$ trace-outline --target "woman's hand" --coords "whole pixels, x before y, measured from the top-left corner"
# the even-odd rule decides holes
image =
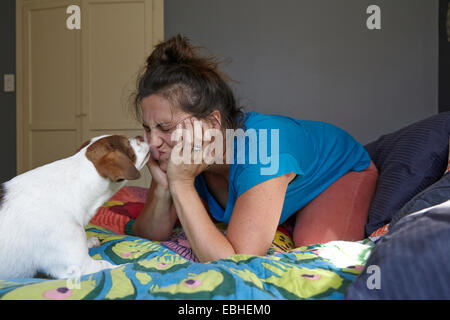
[[[148,163],[147,161],[147,166],[151,174],[152,178],[152,180],[156,182],[157,187],[164,189],[168,189],[169,187],[168,178],[166,173],[160,168],[159,164],[156,159],[159,159],[159,151],[155,148],[151,146],[150,147],[150,155]]]
[[[209,165],[203,160],[203,152],[208,144],[208,142],[203,142],[204,131],[210,128],[205,121],[199,121],[194,116],[185,120],[181,123],[177,125],[177,129],[183,129],[182,141],[179,142],[172,150],[167,172],[167,176],[170,184],[179,183],[187,183],[192,184],[196,176],[205,170]]]

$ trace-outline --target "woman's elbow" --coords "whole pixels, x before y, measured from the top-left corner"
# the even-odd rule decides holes
[[[166,241],[170,240],[170,233],[154,232],[146,228],[140,228],[136,223],[132,226],[131,233],[132,235],[138,237],[146,239],[152,241],[157,241],[161,242],[162,241]]]
[[[267,252],[270,247],[270,244],[266,246],[260,246],[254,247],[256,246],[242,245],[234,245],[233,247],[236,255],[242,255],[262,256],[265,256]]]

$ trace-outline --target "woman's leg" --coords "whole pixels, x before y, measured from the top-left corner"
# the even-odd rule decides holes
[[[296,247],[318,243],[323,243],[335,240],[357,241],[364,239],[364,230],[367,220],[369,207],[375,190],[378,177],[378,170],[372,162],[368,169],[360,172],[353,171],[349,172],[336,181],[318,196],[296,213],[296,219],[293,234],[293,239]]]

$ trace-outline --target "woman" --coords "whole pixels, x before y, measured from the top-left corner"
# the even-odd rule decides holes
[[[202,262],[211,261],[237,254],[264,255],[270,246],[278,226],[292,216],[298,217],[293,236],[296,246],[304,244],[306,229],[318,224],[303,211],[350,173],[362,174],[373,169],[369,156],[362,146],[343,130],[326,123],[253,113],[243,113],[236,105],[235,98],[224,76],[217,69],[218,63],[211,58],[202,56],[191,46],[186,38],[177,35],[157,46],[147,60],[147,67],[139,80],[135,103],[136,111],[145,131],[145,135],[151,146],[151,156],[147,165],[152,175],[152,180],[146,205],[138,218],[127,226],[131,234],[153,240],[167,240],[178,218],[197,258]],[[326,213],[324,220],[320,214],[312,214],[324,222],[327,216],[336,216],[338,221],[348,221],[344,227],[332,222],[313,234],[320,240],[328,240],[327,234],[337,235],[334,229],[344,228],[343,238],[363,237],[368,205],[359,208],[355,214],[353,208],[358,199],[352,198],[334,213]],[[226,135],[230,129],[241,129],[250,139],[248,146],[238,143],[237,139],[227,144]],[[205,160],[203,151],[215,143],[226,147],[210,149],[213,156],[220,160],[212,163]],[[359,184],[370,201],[376,179],[371,179],[369,183]],[[191,163],[173,161],[182,151],[192,155]],[[215,219],[228,224],[226,235],[219,231],[214,224]],[[174,141],[174,132],[181,128],[185,134],[181,139]],[[212,139],[202,139],[206,132],[220,132]],[[356,195],[355,190],[344,190],[338,185],[338,191]],[[258,140],[259,153],[252,148]],[[345,234],[349,229],[358,231]],[[352,212],[346,212],[350,207]]]

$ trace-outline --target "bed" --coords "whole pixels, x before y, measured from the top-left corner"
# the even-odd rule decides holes
[[[72,278],[65,280],[57,280],[41,277],[33,278],[0,280],[0,300],[30,299],[49,300],[104,300],[127,299],[136,300],[149,299],[174,300],[178,299],[227,300],[256,300],[307,299],[322,300],[403,298],[418,288],[411,285],[407,287],[407,293],[397,289],[403,285],[396,275],[400,271],[385,267],[390,264],[392,242],[398,252],[404,252],[416,239],[417,232],[409,230],[415,225],[407,220],[418,221],[410,216],[418,207],[419,202],[422,209],[450,198],[450,186],[447,190],[435,185],[449,179],[450,175],[445,175],[448,161],[448,146],[450,129],[450,113],[443,113],[384,136],[366,147],[381,174],[375,196],[372,201],[364,240],[354,242],[344,241],[334,241],[295,248],[290,237],[291,231],[289,224],[279,228],[271,247],[265,256],[236,255],[209,263],[198,263],[181,228],[176,228],[170,241],[157,242],[131,236],[124,233],[126,223],[137,215],[142,209],[148,189],[136,187],[124,187],[101,207],[86,229],[86,237],[97,236],[101,241],[100,246],[89,250],[89,254],[95,259],[107,260],[118,267],[79,277],[75,272]],[[382,269],[381,279],[394,279],[393,286],[369,286],[373,270],[372,265]],[[439,254],[450,257],[448,246],[438,246],[447,239],[433,237],[433,244],[440,248]],[[437,291],[437,298],[447,298],[445,288],[450,287],[447,279],[440,280],[443,292]],[[447,224],[439,217],[433,222],[446,232]],[[410,256],[402,257],[401,264],[407,268],[412,262]],[[428,298],[426,287],[418,283],[423,298]],[[432,253],[426,252],[428,266],[434,262]],[[415,253],[420,256],[420,248],[427,245],[414,246]],[[226,226],[218,223],[217,228],[224,231]],[[411,150],[418,151],[416,155],[411,155]],[[424,197],[433,201],[423,202]],[[440,193],[439,197],[435,196],[437,189]]]
[[[86,229],[87,237],[96,236],[101,240],[101,245],[88,251],[94,259],[105,259],[120,267],[80,277],[75,274],[73,278],[66,280],[56,280],[40,278],[0,280],[0,299],[188,299],[234,299],[243,300],[256,299],[260,300],[287,299],[343,299],[345,290],[355,279],[361,271],[373,247],[373,242],[369,239],[358,242],[337,241],[297,248],[293,247],[286,230],[280,227],[272,246],[265,257],[238,255],[205,264],[198,262],[189,245],[181,228],[175,229],[172,239],[165,242],[155,242],[123,234],[126,223],[142,208],[147,189],[136,187],[125,187],[101,207]],[[225,225],[217,224],[219,230],[225,231]]]

